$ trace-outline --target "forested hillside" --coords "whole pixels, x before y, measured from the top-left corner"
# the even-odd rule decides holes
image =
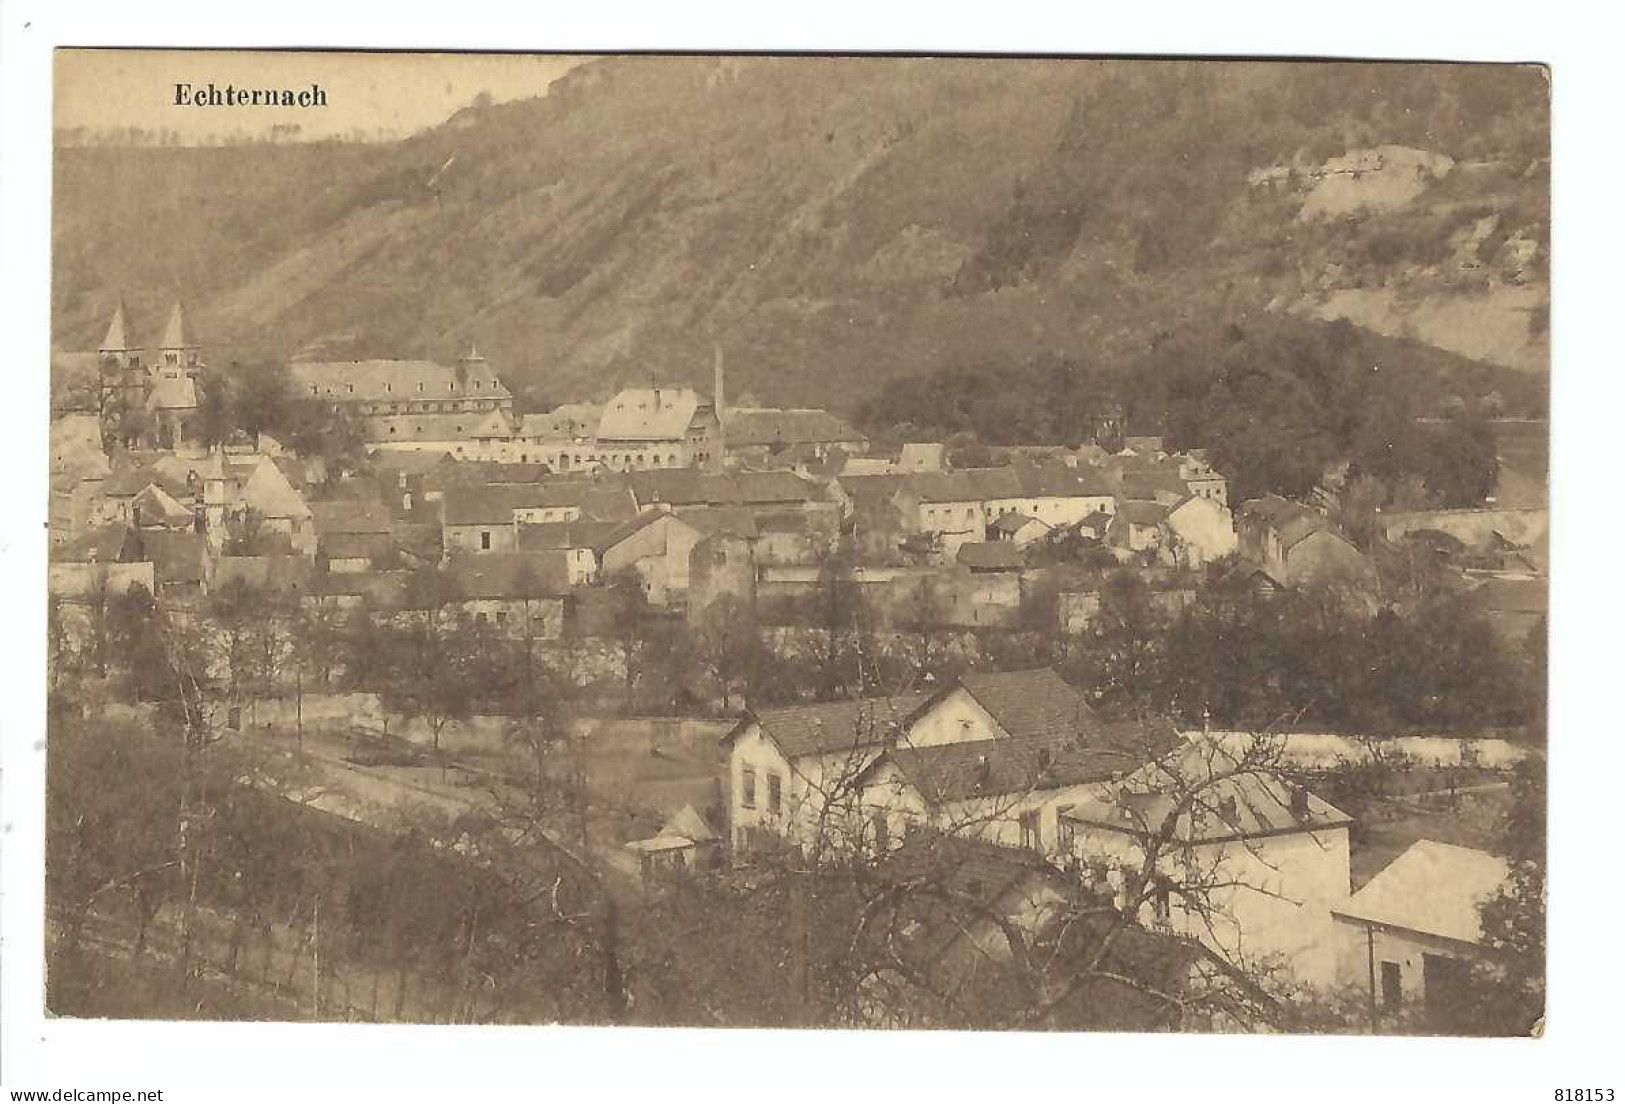
[[[530,403],[597,395],[628,379],[709,382],[712,343],[725,346],[733,395],[854,410],[888,381],[937,369],[989,372],[1060,358],[1104,371],[1132,370],[1170,336],[1278,315],[1348,319],[1395,340],[1386,366],[1404,373],[1434,347],[1525,372],[1545,363],[1547,86],[1541,70],[1506,67],[869,59],[605,58],[578,66],[537,99],[468,108],[440,127],[398,143],[60,149],[56,163],[53,339],[61,349],[94,348],[117,296],[125,296],[138,337],[152,342],[177,292],[218,359],[284,356],[315,346],[333,355],[453,356],[474,340]]]

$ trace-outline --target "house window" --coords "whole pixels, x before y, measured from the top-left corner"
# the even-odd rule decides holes
[[[1166,924],[1169,920],[1171,912],[1171,891],[1168,883],[1159,881],[1152,896],[1152,907],[1155,920],[1159,923]]]
[[[491,535],[490,531],[481,531],[480,538],[481,550],[489,551],[491,547]]]
[[[354,394],[355,388],[353,383],[346,385],[346,391],[350,394]]]
[[[416,384],[416,391],[421,394],[424,390],[424,385],[421,381]]]
[[[871,816],[871,823],[873,828],[876,852],[883,853],[890,849],[890,836],[889,823],[885,810],[877,810]]]
[[[768,774],[768,810],[777,816],[782,810],[782,777],[776,774]]]
[[[753,768],[746,767],[742,769],[741,780],[741,794],[740,803],[743,808],[752,809],[756,808],[756,775]]]
[[[1039,827],[1040,810],[1031,810],[1020,814],[1019,818],[1020,838],[1020,846],[1027,849],[1038,850],[1041,846],[1041,837]]]

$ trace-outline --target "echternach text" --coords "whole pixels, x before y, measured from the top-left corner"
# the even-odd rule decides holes
[[[228,84],[222,88],[211,82],[196,89],[191,83],[177,82],[175,86],[175,106],[231,107],[327,107],[327,91],[314,82],[308,89],[241,88]]]

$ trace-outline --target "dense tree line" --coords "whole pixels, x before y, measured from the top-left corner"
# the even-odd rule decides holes
[[[916,439],[968,434],[983,444],[1055,444],[1075,447],[1114,421],[1128,432],[1162,434],[1169,449],[1207,448],[1213,463],[1231,479],[1231,500],[1238,501],[1268,492],[1300,497],[1315,486],[1331,466],[1347,462],[1354,477],[1365,475],[1393,488],[1414,480],[1426,501],[1440,506],[1479,506],[1496,485],[1495,443],[1487,423],[1467,410],[1438,422],[1418,422],[1418,416],[1439,410],[1431,368],[1413,362],[1405,346],[1377,339],[1345,322],[1325,324],[1273,317],[1223,327],[1192,326],[1162,336],[1131,365],[1101,366],[1051,356],[1020,365],[966,365],[910,377],[887,385],[862,409],[862,421],[878,434]]]

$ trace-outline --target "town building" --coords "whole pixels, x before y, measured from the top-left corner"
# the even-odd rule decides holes
[[[1374,1007],[1393,1014],[1407,1007],[1450,1009],[1462,995],[1470,966],[1485,955],[1479,907],[1504,887],[1511,871],[1505,859],[1479,850],[1424,839],[1418,840],[1350,897],[1332,907],[1338,949],[1339,981],[1368,995]]]

